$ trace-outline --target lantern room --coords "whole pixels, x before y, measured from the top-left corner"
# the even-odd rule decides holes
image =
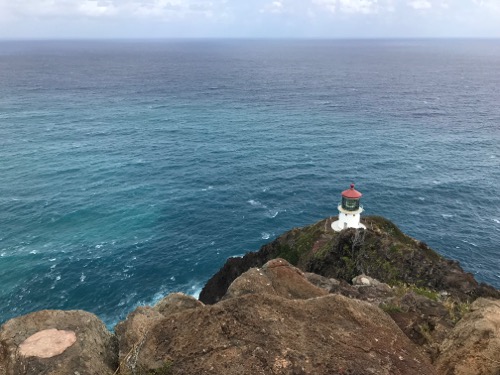
[[[354,184],[351,184],[349,189],[346,190],[341,193],[342,197],[341,206],[344,210],[349,211],[355,211],[359,209],[360,207],[360,199],[363,195],[358,191],[354,189]]]

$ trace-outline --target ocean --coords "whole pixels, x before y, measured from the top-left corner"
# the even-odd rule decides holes
[[[15,316],[42,309],[84,309],[98,315],[110,328],[140,304],[153,304],[168,293],[179,291],[195,295],[228,258],[255,250],[291,228],[307,225],[336,214],[341,192],[353,181],[363,194],[364,214],[386,216],[409,235],[425,242],[441,254],[459,262],[479,280],[500,288],[500,40],[138,40],[134,41],[1,41],[0,51],[0,323]]]

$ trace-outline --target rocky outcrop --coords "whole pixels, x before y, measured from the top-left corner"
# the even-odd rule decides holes
[[[222,268],[211,278],[207,282],[201,291],[199,299],[206,304],[213,304],[217,302],[226,294],[227,290],[234,280],[243,273],[247,271],[251,268],[256,268],[261,267],[269,260],[275,258],[273,251],[275,244],[273,241],[272,243],[265,245],[257,252],[250,252],[241,257],[229,257]]]
[[[156,349],[144,345],[151,335],[155,325],[166,317],[173,314],[181,314],[185,311],[198,308],[204,305],[194,298],[181,293],[173,293],[164,298],[153,307],[147,306],[143,306],[139,307],[130,314],[125,321],[120,322],[115,328],[115,332],[117,336],[119,345],[119,352],[120,374],[139,374],[144,370],[144,366],[139,363],[139,354],[144,355],[154,355]]]
[[[198,305],[162,316],[153,308],[139,308],[117,327],[116,331],[120,344],[120,353],[133,352],[133,365],[129,362],[121,368],[124,374],[149,373],[189,374],[340,374],[420,374],[431,375],[436,373],[429,361],[386,314],[375,305],[366,302],[328,293],[325,289],[311,284],[302,272],[282,259],[275,259],[258,268],[252,268],[234,280],[219,303],[212,305]],[[390,288],[370,278],[362,277],[359,287],[382,288]],[[338,284],[333,279],[322,284]],[[169,305],[164,300],[158,305]]]
[[[442,295],[423,288],[413,286],[399,285],[391,287],[384,283],[365,275],[354,277],[351,284],[311,273],[306,273],[307,278],[314,284],[334,294],[341,294],[348,297],[369,302],[387,312],[395,322],[411,341],[422,348],[431,360],[434,360],[439,352],[439,346],[456,322],[467,309],[467,304],[454,302],[448,299],[446,294]]]
[[[117,368],[117,347],[115,338],[95,315],[82,311],[45,310],[12,319],[3,325],[0,330],[0,375],[21,375],[44,374],[56,375],[79,374],[98,374],[102,375],[113,374]]]
[[[207,304],[215,303],[221,299],[234,279],[252,267],[262,267],[267,261],[277,257],[283,258],[302,270],[349,283],[356,276],[364,274],[389,285],[408,284],[438,292],[445,290],[451,297],[463,302],[470,302],[479,297],[500,298],[500,292],[490,286],[478,283],[471,274],[464,272],[457,262],[445,259],[423,243],[405,235],[392,223],[384,218],[372,216],[364,219],[367,230],[348,229],[337,233],[330,229],[331,219],[323,220],[313,225],[289,231],[263,247],[257,252],[249,253],[241,258],[230,258],[222,268],[207,282],[200,295],[200,300]]]
[[[248,294],[270,294],[292,299],[306,299],[321,296],[328,294],[326,290],[315,286],[308,281],[303,273],[297,268],[292,266],[287,262],[281,258],[277,258],[268,262],[261,268],[252,268],[244,273],[235,280],[233,282],[228,289],[223,299],[232,298]]]
[[[467,315],[456,325],[451,333],[443,343],[440,348],[441,352],[436,362],[436,367],[441,375],[496,375],[500,374],[500,301],[481,298],[474,302],[471,308],[471,313]]]

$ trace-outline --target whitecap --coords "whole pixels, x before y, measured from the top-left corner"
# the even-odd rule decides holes
[[[6,254],[7,253],[3,252],[0,254],[0,257],[4,257]]]
[[[423,201],[426,199],[423,197],[418,197],[419,200]]]
[[[84,283],[83,282],[85,281],[86,277],[86,276],[82,271],[80,278],[80,282]]]
[[[30,254],[36,254],[39,252],[37,250],[34,250],[30,251]]]
[[[476,244],[465,240],[461,240],[462,242],[473,246],[475,247],[479,246]]]
[[[57,281],[61,280],[61,276],[59,275],[58,275],[55,280]]]
[[[275,218],[279,213],[279,211],[275,210],[270,210],[264,215],[270,218]]]
[[[261,233],[261,238],[266,240],[270,238],[270,233],[264,232]]]
[[[170,277],[171,282],[172,281],[175,281],[176,280],[175,276],[174,276]]]
[[[435,180],[433,180],[434,185],[435,184],[439,184],[439,181]]]
[[[94,247],[97,249],[103,248],[101,247],[104,245],[101,244],[99,244]]]
[[[247,201],[250,205],[257,207],[261,207],[263,205],[260,202],[252,199]]]
[[[493,218],[492,221],[493,221],[498,224],[500,224],[500,220],[498,219]]]
[[[197,299],[199,299],[199,296],[202,290],[202,288],[201,287],[197,285],[193,285],[192,287],[191,285],[191,292],[188,294]]]
[[[451,214],[450,214],[442,214],[440,215],[444,218],[451,218],[455,216]]]
[[[207,188],[203,188],[202,191],[206,191],[214,189],[213,188],[213,186],[208,186]]]
[[[49,261],[52,262],[56,261],[58,259],[54,258],[50,258]]]

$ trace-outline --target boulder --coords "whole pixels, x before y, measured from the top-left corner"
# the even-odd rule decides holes
[[[268,262],[260,268],[253,268],[244,273],[233,281],[223,298],[226,299],[252,293],[267,294],[272,294],[291,299],[305,299],[325,295],[329,293],[327,291],[311,284],[307,279],[302,271],[291,265],[283,259],[278,258]]]
[[[438,373],[444,375],[496,375],[500,374],[500,300],[491,300],[483,298],[479,298],[472,304],[470,313],[464,316],[454,328],[449,336],[442,344],[440,348],[441,352],[435,363]]]
[[[106,326],[93,314],[83,311],[43,310],[9,320],[0,329],[0,375],[26,375],[30,374],[65,375],[69,374],[92,375],[97,374],[102,375],[113,374],[118,366],[117,356],[118,350],[115,336],[107,330]]]
[[[377,280],[369,276],[362,274],[357,276],[352,279],[352,285],[357,286],[376,286],[382,284]]]
[[[115,327],[115,331],[118,338],[119,346],[119,351],[120,373],[125,374],[129,373],[136,374],[140,369],[137,365],[137,356],[139,352],[143,353],[149,349],[142,346],[149,335],[154,324],[160,321],[167,316],[203,306],[203,304],[193,297],[180,293],[173,293],[160,300],[154,307],[146,306],[141,306],[128,315],[127,319],[121,322]],[[149,348],[154,352],[155,348]]]
[[[135,373],[202,374],[248,375],[263,374],[341,374],[362,375],[419,374],[431,375],[436,374],[429,361],[384,312],[372,304],[333,294],[307,299],[291,299],[265,293],[261,294],[246,294],[226,299],[214,305],[208,305],[166,316],[152,322],[150,330],[134,348],[136,354]],[[117,336],[123,333],[117,329]]]

